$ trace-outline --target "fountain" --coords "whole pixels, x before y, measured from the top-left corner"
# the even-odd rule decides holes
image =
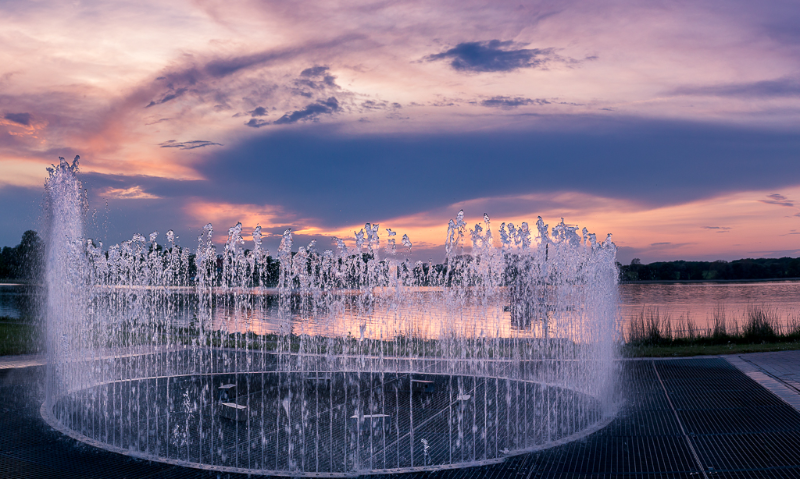
[[[396,232],[367,223],[349,245],[337,239],[332,250],[319,251],[314,244],[294,248],[291,231],[285,232],[275,258],[262,248],[261,227],[252,230],[253,249],[246,250],[241,223],[229,229],[224,247],[217,253],[211,224],[204,228],[195,248],[182,247],[171,230],[162,241],[156,232],[107,248],[83,237],[82,222],[85,201],[77,174],[77,161],[52,167],[46,186],[48,214],[46,286],[48,366],[43,418],[56,429],[93,446],[141,458],[209,470],[294,476],[335,476],[444,469],[492,463],[580,438],[603,427],[613,416],[617,273],[614,244],[562,222],[551,230],[539,219],[535,238],[527,225],[501,224],[496,246],[489,218],[469,229],[461,212],[447,227],[443,265],[401,259],[412,244],[406,235],[397,245]]]

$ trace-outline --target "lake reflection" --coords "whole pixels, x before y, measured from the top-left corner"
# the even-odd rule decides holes
[[[781,322],[786,323],[792,316],[800,316],[800,281],[777,281],[771,282],[737,283],[680,283],[658,284],[620,284],[620,298],[621,318],[624,325],[641,313],[644,307],[656,307],[663,318],[667,314],[672,321],[673,330],[680,329],[681,317],[688,315],[698,328],[706,328],[710,326],[713,313],[720,306],[724,308],[727,321],[736,320],[741,327],[748,308],[754,306],[764,307],[775,313]]]
[[[681,318],[688,315],[698,328],[707,328],[715,310],[721,306],[725,309],[727,320],[738,320],[740,325],[748,307],[763,306],[774,312],[782,322],[787,322],[792,316],[800,316],[800,281],[777,281],[771,282],[737,283],[680,283],[658,284],[620,284],[620,317],[624,328],[633,317],[640,314],[643,308],[657,307],[662,317],[669,316],[673,323],[673,330],[680,329]],[[0,284],[0,317],[22,319],[34,316],[39,289],[21,285]],[[277,317],[277,312],[267,307],[265,316],[261,311],[251,312],[249,318],[230,316],[218,311],[213,319],[214,326],[235,329],[248,329],[259,333],[276,332],[280,329],[280,321]],[[491,329],[499,328],[501,336],[520,334],[511,332],[510,316],[498,306],[491,321]],[[376,312],[369,322],[377,326],[390,312]],[[293,327],[297,332],[308,331],[309,325],[296,318],[297,323]],[[336,331],[335,333],[359,336],[361,331]],[[179,314],[178,322],[189,321],[189,314]],[[234,326],[229,322],[242,320],[241,324]],[[432,317],[444,311],[430,311]],[[540,331],[528,333],[537,336],[542,335]],[[533,327],[542,327],[537,322]]]
[[[29,319],[34,317],[40,294],[40,288],[32,286],[17,284],[0,284],[0,317],[4,317],[14,319]]]

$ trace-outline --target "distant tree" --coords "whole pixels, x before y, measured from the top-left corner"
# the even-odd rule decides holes
[[[44,255],[44,244],[36,231],[28,230],[23,233],[20,243],[14,247],[4,247],[0,253],[0,278],[6,280],[17,280],[34,281],[37,277],[43,265]]]

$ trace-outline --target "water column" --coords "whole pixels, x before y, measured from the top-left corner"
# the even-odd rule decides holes
[[[91,372],[79,365],[87,351],[93,351],[85,341],[86,325],[86,306],[87,272],[84,253],[83,219],[86,205],[84,192],[77,176],[79,158],[77,155],[71,164],[61,157],[59,164],[48,168],[49,175],[45,185],[45,217],[46,259],[44,277],[47,292],[45,308],[46,322],[46,345],[48,360],[46,378],[46,396],[48,400],[81,388],[91,386]]]

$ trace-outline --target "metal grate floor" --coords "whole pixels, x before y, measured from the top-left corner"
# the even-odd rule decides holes
[[[582,440],[537,453],[511,458],[502,464],[429,473],[397,475],[405,479],[537,478],[800,478],[800,414],[721,358],[659,361],[626,361],[620,363],[619,395],[626,399],[617,419],[604,429]],[[247,476],[198,470],[138,460],[89,447],[53,431],[40,418],[42,367],[0,371],[0,478],[124,478],[128,479],[243,478]]]

